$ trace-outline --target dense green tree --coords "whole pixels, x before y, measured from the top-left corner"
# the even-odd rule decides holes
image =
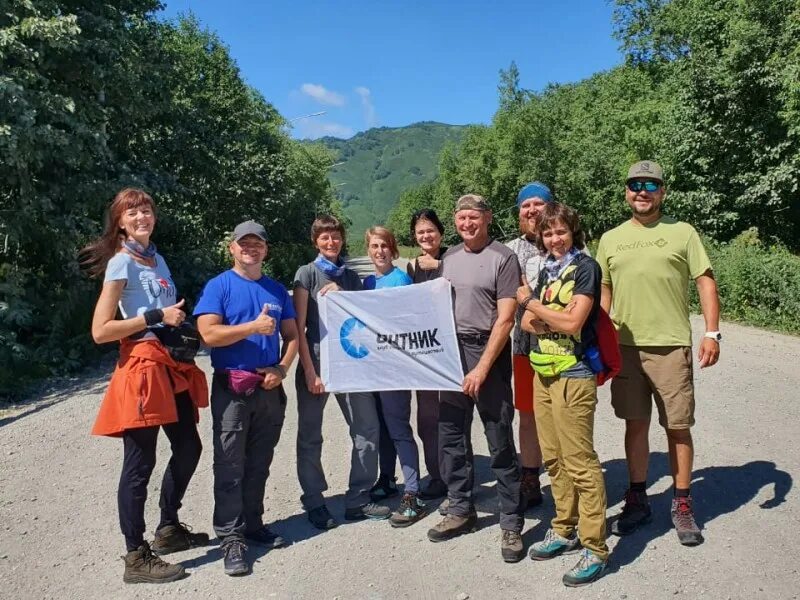
[[[87,333],[98,285],[81,275],[76,255],[80,247],[100,232],[104,208],[117,190],[126,185],[139,185],[154,194],[160,211],[155,243],[168,259],[180,290],[192,301],[205,279],[228,264],[223,239],[236,223],[249,217],[261,220],[272,236],[270,271],[285,281],[312,251],[306,240],[315,211],[330,211],[333,195],[326,173],[332,157],[324,149],[303,147],[288,138],[285,119],[243,80],[224,43],[190,17],[176,22],[159,22],[154,15],[160,4],[152,0],[128,0],[112,3],[89,0],[1,0],[0,21],[0,397],[20,387],[26,379],[80,366],[97,353]]]
[[[591,236],[596,237],[625,218],[622,186],[627,165],[646,157],[661,161],[667,173],[669,213],[689,221],[715,240],[726,241],[752,226],[793,248],[800,248],[800,139],[800,2],[796,0],[617,0],[615,15],[617,34],[627,58],[625,64],[575,84],[551,86],[539,93],[521,90],[516,64],[500,73],[498,109],[489,127],[472,128],[460,144],[442,153],[432,204],[450,206],[461,193],[474,192],[488,196],[495,211],[495,235],[508,237],[516,220],[514,200],[520,186],[534,178],[549,184],[559,199],[578,209]]]
[[[91,286],[80,277],[75,259],[76,240],[97,227],[88,215],[88,198],[108,198],[120,173],[109,146],[107,98],[119,98],[118,111],[133,115],[140,109],[124,92],[128,75],[120,66],[123,57],[133,55],[138,32],[158,3],[148,0],[116,2],[70,2],[10,0],[0,12],[0,196],[0,393],[25,373],[43,374],[64,366],[77,366],[83,358],[88,321],[86,307]]]
[[[684,214],[717,239],[728,239],[753,225],[796,248],[800,234],[800,210],[796,202],[800,181],[800,151],[797,114],[800,31],[800,3],[796,0],[714,0],[617,0],[618,35],[631,62],[647,69],[667,67],[675,83],[676,105],[668,118],[675,142],[669,149],[669,165],[674,172],[672,200]]]

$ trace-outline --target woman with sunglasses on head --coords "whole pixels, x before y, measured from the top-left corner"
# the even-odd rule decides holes
[[[408,264],[408,273],[414,284],[432,280],[441,276],[442,266],[442,258],[447,249],[442,243],[444,227],[436,212],[431,209],[420,209],[412,215],[410,226],[411,237],[421,249],[421,254],[413,262]],[[425,463],[430,479],[426,487],[420,490],[420,497],[425,501],[447,496],[447,488],[442,479],[439,467],[438,421],[439,413],[439,391],[417,391],[417,431],[422,442]]]
[[[179,300],[169,268],[151,240],[156,221],[155,203],[142,189],[126,188],[118,193],[108,208],[103,236],[82,250],[82,263],[93,277],[104,276],[104,283],[93,315],[92,336],[97,344],[121,341],[120,356],[91,433],[122,438],[124,454],[118,490],[119,519],[127,550],[123,580],[128,583],[165,583],[185,577],[184,567],[166,563],[157,556],[208,544],[209,535],[193,532],[179,521],[178,514],[182,499],[198,463],[202,448],[196,425],[199,419],[198,408],[208,406],[208,389],[204,373],[193,363],[176,361],[156,336],[156,330],[165,326],[179,326],[185,319],[184,300]],[[149,479],[155,466],[158,431],[163,428],[173,452],[162,479],[160,498],[161,516],[152,547],[144,539],[145,528],[144,512]]]
[[[393,484],[395,463],[398,457],[403,474],[405,489],[398,510],[389,518],[392,527],[406,527],[418,521],[427,514],[426,506],[419,500],[419,453],[410,423],[411,393],[407,389],[375,392],[377,410],[381,423],[380,458],[380,479],[370,493],[375,494],[391,480]],[[412,284],[412,279],[393,264],[393,260],[400,257],[395,236],[388,228],[376,226],[368,229],[364,235],[368,255],[376,272],[364,279],[364,290],[371,290],[405,286]]]
[[[606,495],[602,469],[593,445],[594,418],[597,401],[596,373],[602,370],[597,349],[597,320],[600,307],[601,273],[598,263],[580,251],[584,246],[584,235],[576,212],[562,204],[550,203],[539,214],[536,222],[538,247],[547,254],[542,271],[532,290],[528,285],[520,286],[516,297],[524,312],[521,322],[523,329],[537,335],[529,358],[535,371],[535,391],[538,435],[544,462],[550,476],[556,514],[544,539],[532,545],[530,555],[533,560],[544,560],[575,551],[582,547],[580,560],[562,579],[565,585],[574,587],[590,583],[603,575],[609,554],[605,539]]]

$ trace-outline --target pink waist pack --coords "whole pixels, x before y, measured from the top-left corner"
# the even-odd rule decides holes
[[[227,369],[228,383],[228,388],[236,394],[249,396],[253,394],[257,387],[259,387],[264,380],[263,375],[244,370],[232,369]]]

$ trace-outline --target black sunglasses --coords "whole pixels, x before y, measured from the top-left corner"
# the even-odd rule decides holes
[[[661,188],[661,183],[654,181],[647,180],[649,181],[631,181],[627,182],[627,188],[631,191],[637,193],[643,190],[651,193],[656,191]]]

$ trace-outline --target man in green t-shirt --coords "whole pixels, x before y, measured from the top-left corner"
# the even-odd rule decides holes
[[[611,392],[615,414],[626,421],[625,448],[630,481],[621,515],[612,525],[612,533],[625,536],[652,519],[646,492],[649,451],[649,427],[653,401],[658,411],[660,424],[666,430],[674,487],[672,517],[680,542],[685,545],[702,544],[703,538],[695,520],[689,492],[692,474],[693,444],[690,428],[694,425],[694,396],[688,290],[689,280],[696,282],[706,329],[698,354],[700,368],[715,365],[719,355],[719,299],[711,264],[694,227],[661,214],[665,193],[662,167],[653,161],[639,161],[630,168],[626,183],[626,199],[632,211],[632,219],[604,234],[599,243],[597,260],[602,270],[601,305],[610,313],[619,330],[622,370],[612,381]]]

